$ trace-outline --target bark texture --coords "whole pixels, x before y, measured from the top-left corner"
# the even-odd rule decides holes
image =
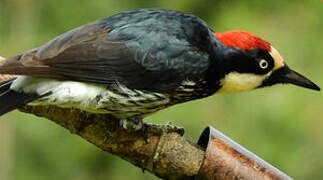
[[[128,161],[137,166],[154,174],[159,177],[166,179],[189,179],[193,176],[197,175],[201,166],[205,152],[198,146],[184,139],[179,132],[160,132],[159,130],[161,126],[157,125],[144,124],[147,133],[145,134],[141,131],[135,132],[126,130],[119,125],[119,120],[109,115],[98,114],[94,114],[78,110],[61,108],[53,106],[26,106],[20,109],[21,111],[31,113],[51,120],[67,129],[71,132],[80,136],[103,150],[116,155]]]

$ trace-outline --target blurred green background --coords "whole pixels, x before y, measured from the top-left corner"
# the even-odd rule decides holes
[[[38,46],[66,31],[88,22],[127,10],[152,7],[172,9],[190,12],[204,19],[217,32],[237,29],[241,29],[249,31],[272,43],[280,52],[291,67],[305,75],[322,87],[323,83],[322,73],[323,63],[323,2],[319,0],[261,1],[257,0],[231,1],[220,0],[216,1],[198,0],[157,0],[153,1],[141,0],[92,0],[0,0],[0,55],[7,57]],[[241,94],[219,95],[172,107],[156,114],[147,119],[152,122],[161,123],[171,121],[175,124],[185,127],[186,132],[185,136],[195,143],[203,129],[210,124],[270,163],[296,179],[318,180],[323,178],[323,92],[316,92],[292,86],[279,86]],[[44,180],[59,179],[80,180],[159,179],[148,173],[144,173],[138,168],[119,158],[104,152],[77,136],[49,121],[15,111],[2,117],[0,123],[0,180]]]

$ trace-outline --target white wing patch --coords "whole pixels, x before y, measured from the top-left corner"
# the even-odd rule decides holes
[[[249,73],[244,73],[232,72],[228,74],[221,80],[220,81],[222,87],[216,92],[219,93],[233,93],[247,91],[254,89],[261,85],[262,82],[269,76],[270,76],[271,72],[267,73],[269,74],[262,75],[258,75]]]

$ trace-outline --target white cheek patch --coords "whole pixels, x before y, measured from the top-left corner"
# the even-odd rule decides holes
[[[264,75],[259,75],[248,73],[244,73],[232,72],[228,74],[220,81],[220,82],[222,86],[217,92],[218,93],[233,93],[247,91],[254,89],[261,85],[262,82],[269,76],[270,76],[271,72],[268,73]]]

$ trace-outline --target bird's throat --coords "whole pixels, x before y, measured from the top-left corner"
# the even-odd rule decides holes
[[[216,92],[219,93],[233,93],[247,91],[252,90],[256,88],[262,84],[262,83],[270,74],[261,75],[257,75],[249,73],[244,73],[232,72],[228,74],[224,77],[224,78],[220,80],[221,88]]]

